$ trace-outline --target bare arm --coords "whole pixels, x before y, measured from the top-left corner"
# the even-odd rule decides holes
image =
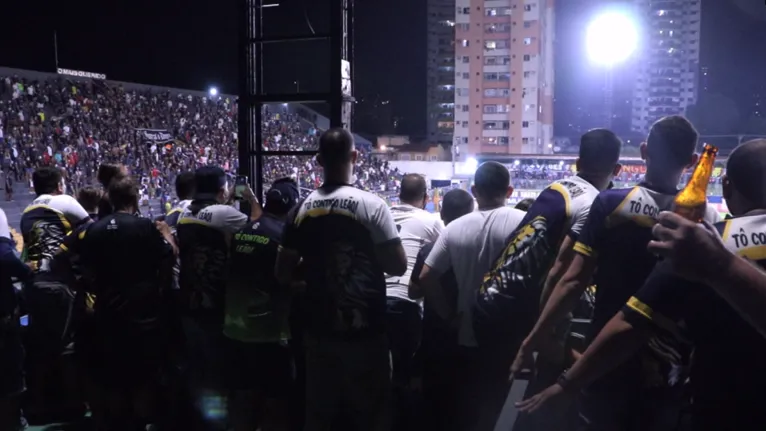
[[[407,260],[405,252],[401,243],[398,239],[395,241],[388,241],[376,246],[376,254],[378,262],[385,273],[396,276],[401,276],[407,271]]]
[[[722,259],[729,260],[730,264],[725,266],[726,270],[712,277],[708,284],[725,300],[751,325],[766,338],[766,297],[766,273],[747,260],[730,254],[729,258],[722,255]]]
[[[523,344],[527,349],[532,349],[548,335],[552,333],[556,324],[564,319],[576,306],[578,301],[590,282],[596,266],[596,262],[594,257],[576,254],[565,274],[557,284],[553,291],[532,331],[527,337]]]
[[[650,331],[637,329],[627,321],[624,314],[621,310],[609,321],[578,360],[569,370],[566,375],[568,390],[578,390],[598,379],[617,367],[631,357],[643,346],[647,343],[651,335]]]
[[[564,239],[559,250],[557,258],[550,270],[547,277],[542,290],[540,304],[540,309],[542,310],[550,297],[551,293],[568,269],[575,255],[573,248],[574,244],[574,241],[568,234]]]

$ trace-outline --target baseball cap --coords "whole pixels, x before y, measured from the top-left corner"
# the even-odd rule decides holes
[[[295,182],[287,180],[278,181],[278,179],[266,193],[265,205],[268,210],[278,213],[286,213],[292,209],[297,203],[300,197],[298,188]]]
[[[225,172],[221,168],[212,166],[204,166],[197,169],[194,174],[194,181],[195,185],[194,200],[208,200],[216,198],[221,188],[225,186],[227,179]]]

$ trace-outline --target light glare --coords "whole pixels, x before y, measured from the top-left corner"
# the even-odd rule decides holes
[[[586,38],[586,47],[589,58],[596,63],[609,66],[625,61],[636,50],[638,43],[638,34],[634,22],[625,14],[617,12],[610,12],[599,16],[591,22],[587,29]]]
[[[212,96],[217,96],[218,94],[218,89],[214,87],[211,87],[209,90],[209,94]]]

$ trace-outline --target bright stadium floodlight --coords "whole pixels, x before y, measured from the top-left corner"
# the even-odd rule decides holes
[[[218,94],[218,89],[215,87],[211,87],[209,90],[209,95],[213,97],[217,96]]]
[[[586,48],[590,60],[600,65],[612,66],[628,59],[638,47],[638,32],[634,21],[625,13],[612,10],[597,17],[589,24],[586,34]]]
[[[471,157],[466,160],[465,169],[468,174],[473,175],[476,171],[478,167],[478,162],[475,158]]]

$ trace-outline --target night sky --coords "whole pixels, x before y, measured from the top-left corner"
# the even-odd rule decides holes
[[[46,71],[54,71],[54,29],[58,36],[59,67],[105,73],[110,79],[201,90],[216,85],[224,93],[235,93],[237,89],[237,49],[236,2],[223,0],[105,0],[52,1],[4,0],[0,28],[0,65]],[[425,132],[425,91],[426,19],[425,0],[356,0],[356,39],[355,92],[358,97],[377,95],[392,102],[395,116],[404,118],[400,132],[420,136]],[[702,64],[711,68],[711,91],[723,94],[741,104],[761,81],[766,60],[763,42],[766,38],[766,8],[762,0],[703,0]],[[583,33],[585,11],[602,3],[598,0],[558,0],[556,56],[557,84],[557,117],[563,121],[569,108],[588,95],[578,92],[589,78],[578,57],[583,52],[577,44]],[[326,45],[315,42],[302,45],[294,44],[266,53],[266,83],[277,91],[293,91],[298,80],[302,91],[322,90],[326,83]],[[266,30],[268,35],[310,33],[309,22],[317,34],[327,29],[329,12],[318,0],[272,0],[281,6],[267,9]]]

